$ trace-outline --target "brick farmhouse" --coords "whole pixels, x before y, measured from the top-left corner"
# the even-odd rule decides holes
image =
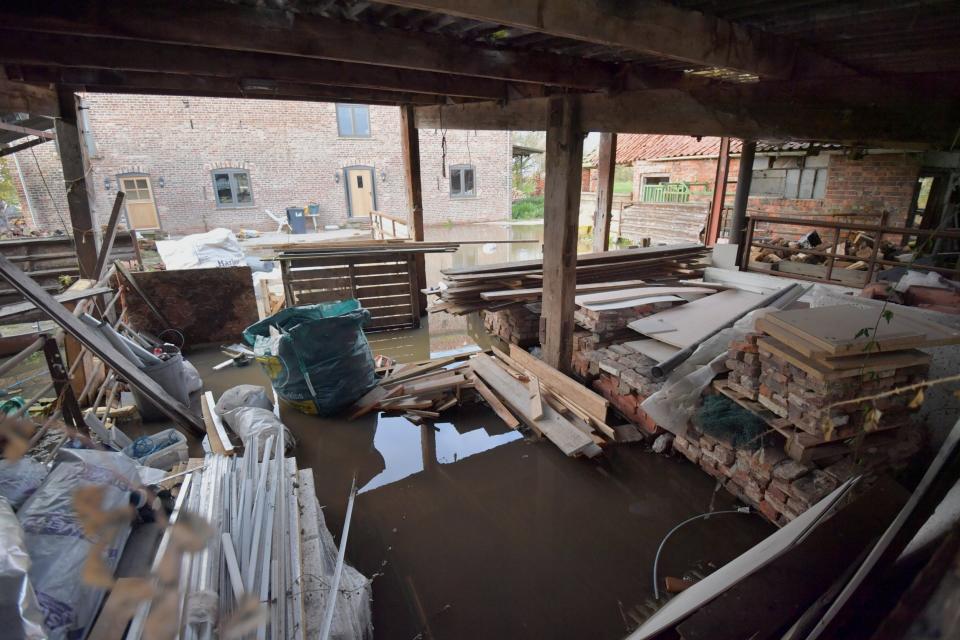
[[[286,208],[319,204],[318,224],[343,224],[354,218],[368,218],[368,208],[405,218],[408,212],[400,138],[400,113],[398,107],[286,101],[134,95],[83,94],[81,120],[89,171],[87,182],[92,208],[101,224],[106,224],[119,184],[127,194],[131,226],[178,235],[217,228],[275,230],[278,226],[263,211],[284,217]],[[511,135],[504,131],[454,131],[420,130],[420,141],[425,224],[430,225],[508,219],[511,191]],[[21,207],[28,221],[44,233],[62,229],[69,217],[56,143],[48,143],[15,154]],[[363,193],[350,189],[352,183],[362,184]]]
[[[853,216],[862,222],[874,223],[882,212],[887,211],[889,224],[906,225],[924,170],[924,154],[910,151],[851,150],[832,145],[809,143],[780,144],[760,142],[754,163],[748,214],[787,217],[834,219]],[[616,164],[633,166],[630,202],[624,203],[619,229],[620,235],[634,241],[650,238],[653,244],[698,241],[706,221],[714,188],[720,139],[715,137],[698,138],[683,136],[630,134],[618,136]],[[739,167],[740,140],[732,139],[725,216],[731,210]],[[596,189],[597,171],[595,158],[586,157],[581,190],[593,193]],[[788,238],[804,234],[804,230],[797,227],[778,226],[778,234]]]

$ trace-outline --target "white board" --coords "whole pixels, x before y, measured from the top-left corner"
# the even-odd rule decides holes
[[[600,304],[666,295],[677,295],[689,300],[715,293],[713,288],[688,286],[670,287],[662,287],[650,286],[648,287],[633,287],[612,291],[582,294],[575,297],[576,305]]]
[[[662,362],[668,359],[681,350],[677,348],[655,339],[642,339],[623,343],[626,347],[630,348],[659,362]]]
[[[658,340],[682,349],[700,342],[704,338],[762,300],[765,295],[739,290],[729,290],[677,307],[671,308],[650,316],[628,323],[628,327],[644,335],[656,335]]]
[[[666,295],[662,296],[657,296],[629,299],[621,301],[604,303],[584,304],[578,305],[584,308],[593,311],[600,311],[613,310],[638,306],[660,302],[684,302],[685,298],[674,295]]]

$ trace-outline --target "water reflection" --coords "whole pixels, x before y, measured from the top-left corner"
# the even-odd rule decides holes
[[[523,438],[519,432],[510,430],[491,434],[482,426],[467,419],[455,424],[450,422],[416,425],[405,418],[396,416],[385,416],[380,414],[373,444],[383,458],[384,469],[360,489],[359,493],[364,493],[383,486],[391,484],[432,467],[436,464],[451,464],[510,442]]]

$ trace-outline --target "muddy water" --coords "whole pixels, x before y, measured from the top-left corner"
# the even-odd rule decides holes
[[[347,553],[348,561],[374,580],[373,610],[376,638],[621,638],[631,626],[628,613],[651,597],[651,569],[655,550],[662,537],[678,522],[711,508],[720,509],[732,504],[725,491],[714,496],[712,480],[691,464],[624,445],[610,448],[599,462],[567,458],[548,441],[531,441],[506,428],[485,406],[475,405],[448,411],[435,427],[414,425],[403,418],[371,416],[352,422],[311,417],[284,408],[282,417],[298,439],[296,454],[300,468],[312,468],[329,526],[339,541],[348,493],[354,475],[361,490],[356,502]],[[679,575],[697,564],[726,562],[769,534],[773,529],[757,516],[725,515],[688,525],[672,538],[661,559],[661,575]],[[212,372],[209,367],[223,358],[216,352],[191,355],[209,389],[217,395],[237,383],[269,384],[256,366]]]

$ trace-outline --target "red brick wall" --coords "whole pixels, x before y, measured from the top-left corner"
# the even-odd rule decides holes
[[[831,153],[828,168],[826,190],[822,199],[791,199],[753,196],[749,199],[748,213],[771,216],[808,218],[822,216],[841,216],[853,214],[877,214],[887,210],[889,224],[901,225],[905,222],[921,165],[920,155],[904,153],[879,153],[866,155],[860,159]],[[642,178],[647,175],[653,176],[666,175],[673,181],[708,182],[712,191],[716,167],[716,158],[653,162],[639,161],[634,164],[634,188],[636,193],[641,193]],[[735,181],[739,167],[739,158],[732,158],[730,165],[726,204],[731,207],[736,189]],[[794,239],[805,233],[805,228],[780,226],[775,231],[776,235]],[[641,238],[652,235],[643,231],[641,219],[637,218],[632,224],[634,232]],[[654,215],[650,222],[652,231],[656,232],[659,224]],[[632,213],[637,217],[651,205],[645,205]],[[706,203],[707,197],[695,196],[691,199]],[[705,219],[708,209],[703,207],[702,214]]]
[[[399,110],[394,107],[370,106],[371,138],[353,139],[338,137],[335,105],[331,103],[155,96],[87,95],[85,99],[96,150],[90,161],[88,188],[94,210],[104,225],[117,190],[117,174],[140,172],[151,176],[162,229],[173,234],[196,232],[220,226],[231,228],[277,229],[262,210],[268,209],[282,216],[286,207],[318,202],[323,225],[347,221],[347,200],[342,168],[355,165],[373,166],[377,209],[396,215],[407,214],[407,200],[399,135]],[[439,131],[420,131],[425,224],[501,220],[509,217],[511,148],[509,132],[448,131],[445,161]],[[254,199],[253,207],[218,208],[213,197],[211,170],[224,167],[241,168],[249,171]],[[61,225],[28,151],[18,153],[21,165],[34,167],[24,175],[40,228],[50,231]],[[68,216],[56,148],[50,143],[34,148],[62,215]],[[443,176],[443,165],[474,164],[477,196],[456,200],[449,196],[449,170]],[[111,189],[105,189],[104,179],[110,179]]]

